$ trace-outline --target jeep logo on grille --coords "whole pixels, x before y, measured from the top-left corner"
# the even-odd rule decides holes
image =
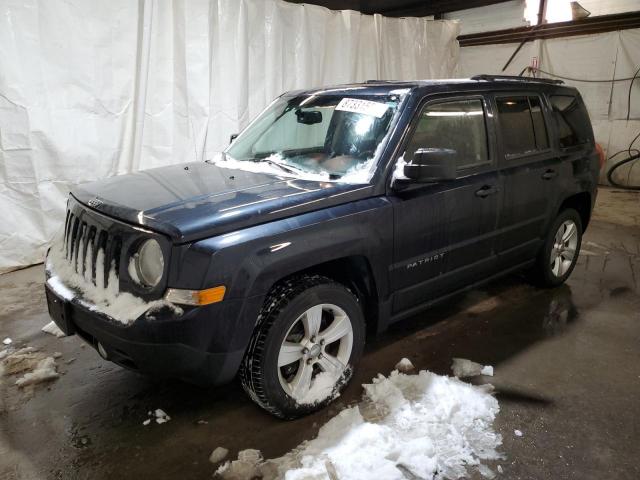
[[[94,207],[94,208],[98,207],[103,204],[103,201],[97,198],[97,197],[88,201],[87,203],[90,207]]]

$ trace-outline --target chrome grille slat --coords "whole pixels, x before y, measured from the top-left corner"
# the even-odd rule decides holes
[[[81,222],[78,229],[75,242],[75,254],[73,258],[73,265],[74,269],[78,274],[82,270],[81,266],[84,256],[83,246],[84,244],[83,239],[86,229],[86,222]],[[80,264],[80,271],[79,268],[79,262]]]
[[[64,248],[66,260],[78,274],[95,285],[107,287],[112,266],[115,266],[117,276],[122,246],[122,238],[118,235],[109,235],[108,231],[98,225],[77,209],[67,211],[64,234]],[[99,272],[103,275],[101,283],[97,281]],[[102,265],[97,265],[100,256]]]
[[[68,258],[71,263],[73,263],[75,246],[76,246],[76,239],[79,226],[79,220],[76,216],[74,219],[69,242],[69,247]]]

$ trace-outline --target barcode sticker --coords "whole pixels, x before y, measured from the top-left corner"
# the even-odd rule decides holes
[[[380,118],[384,115],[389,106],[384,103],[352,98],[343,98],[336,107],[335,110],[362,114],[374,116]]]

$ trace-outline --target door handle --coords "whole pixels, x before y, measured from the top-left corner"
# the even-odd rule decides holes
[[[549,180],[555,178],[558,174],[555,170],[551,169],[547,169],[542,175],[541,178],[545,180]]]
[[[475,192],[475,195],[482,198],[488,197],[490,195],[494,194],[498,192],[498,189],[494,186],[485,185],[480,189]]]

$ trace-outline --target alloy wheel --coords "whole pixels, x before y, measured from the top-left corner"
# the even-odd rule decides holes
[[[563,222],[556,233],[553,246],[551,250],[550,259],[550,267],[553,274],[560,279],[571,267],[574,261],[576,253],[578,241],[578,228],[574,221],[569,219]]]
[[[298,402],[303,402],[311,390],[318,375],[322,372],[328,372],[335,384],[339,381],[347,367],[353,346],[353,331],[351,321],[346,312],[334,304],[319,304],[310,308],[297,318],[285,336],[280,349],[278,359],[278,374],[281,386],[288,395]]]

